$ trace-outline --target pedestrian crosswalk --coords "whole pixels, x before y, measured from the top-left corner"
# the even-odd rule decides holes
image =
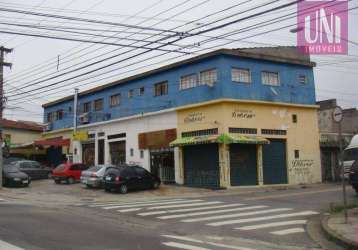
[[[318,214],[317,212],[309,210],[300,211],[290,207],[275,207],[265,204],[252,204],[232,202],[227,202],[219,200],[209,200],[201,198],[197,199],[161,199],[141,201],[125,202],[116,201],[104,202],[94,202],[83,204],[89,207],[94,208],[117,212],[123,214],[130,214],[144,218],[149,218],[164,221],[174,220],[183,223],[200,223],[209,227],[229,227],[235,232],[255,231],[260,230],[268,233],[274,236],[280,237],[288,235],[304,233],[307,221],[307,217]],[[191,249],[185,247],[181,249]]]

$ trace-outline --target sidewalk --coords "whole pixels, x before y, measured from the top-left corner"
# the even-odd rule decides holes
[[[344,217],[343,213],[333,214],[323,217],[321,223],[323,230],[328,237],[333,241],[344,248],[349,250],[358,249],[358,208],[356,208],[348,211],[349,217],[347,224],[344,223]]]

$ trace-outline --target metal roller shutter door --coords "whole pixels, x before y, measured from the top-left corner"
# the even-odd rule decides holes
[[[264,184],[287,184],[287,174],[286,151],[286,140],[280,140],[270,139],[270,144],[263,145],[263,174]]]
[[[257,156],[256,145],[232,144],[230,147],[230,180],[231,186],[255,185],[257,185]]]
[[[204,145],[187,146],[183,147],[184,159],[184,181],[185,185],[194,187],[217,188],[219,187],[219,165],[218,144],[202,144]]]

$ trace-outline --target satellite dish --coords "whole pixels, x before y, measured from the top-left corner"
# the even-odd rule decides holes
[[[278,96],[278,92],[272,87],[270,87],[271,92],[275,95]]]

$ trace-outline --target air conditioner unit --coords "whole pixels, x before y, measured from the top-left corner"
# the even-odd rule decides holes
[[[48,131],[52,130],[53,125],[51,124],[53,123],[46,123],[44,127],[44,131]]]
[[[81,124],[85,124],[89,122],[89,114],[88,113],[84,113],[78,117],[80,118],[79,119]]]

